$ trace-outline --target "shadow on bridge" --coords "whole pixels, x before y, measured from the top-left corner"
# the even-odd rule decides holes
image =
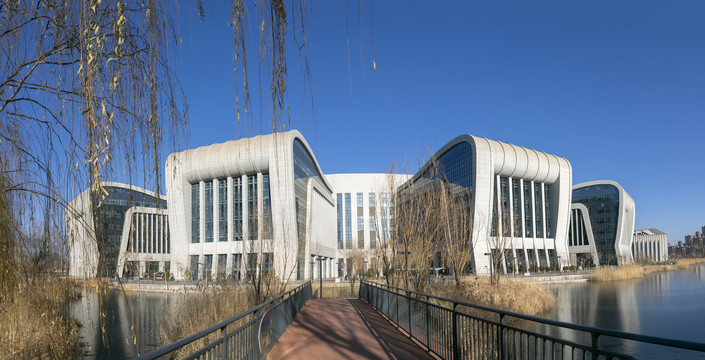
[[[266,357],[270,359],[418,359],[435,359],[431,355],[397,329],[369,304],[359,299],[323,299],[319,300],[309,300]]]

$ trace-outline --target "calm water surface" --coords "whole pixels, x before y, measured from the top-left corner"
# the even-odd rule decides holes
[[[705,342],[705,264],[692,266],[688,270],[653,273],[641,279],[602,283],[575,283],[550,285],[558,295],[557,309],[546,317],[557,320],[590,326],[654,336],[699,342]],[[84,344],[85,358],[120,359],[137,356],[139,348],[142,353],[160,346],[159,328],[166,315],[178,309],[187,297],[195,294],[177,294],[138,292],[122,293],[118,291],[110,291],[103,301],[102,306],[105,310],[105,317],[99,317],[100,300],[95,292],[83,289],[83,298],[72,305],[73,315],[84,325],[81,329],[81,340]],[[688,352],[663,351],[663,349],[605,338],[599,342],[602,349],[625,353],[641,358],[664,359],[694,358],[698,356]],[[584,339],[569,331],[557,329],[543,328],[554,336],[588,342],[590,338]],[[106,336],[101,336],[100,325],[102,320],[106,325]]]
[[[605,283],[590,283],[556,284],[550,286],[558,295],[558,304],[556,310],[547,317],[552,319],[595,327],[635,333],[646,335],[698,342],[705,342],[705,264],[691,266],[688,270],[652,273],[641,279],[627,280]],[[618,352],[624,352],[639,358],[666,359],[705,357],[691,352],[669,351],[656,347],[605,338],[600,340],[600,348]],[[552,334],[574,339],[577,337],[568,331],[550,330]]]

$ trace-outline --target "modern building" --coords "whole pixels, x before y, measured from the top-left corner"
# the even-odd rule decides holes
[[[306,279],[320,274],[316,266],[322,266],[323,277],[335,277],[337,251],[335,237],[335,201],[333,188],[323,175],[311,149],[301,134],[296,130],[227,142],[171,154],[166,161],[166,191],[170,204],[168,211],[171,228],[173,274],[177,278],[206,278],[213,276],[229,275],[241,280],[248,271],[275,271],[276,277]]]
[[[571,255],[571,263],[575,265],[585,265],[590,262],[599,265],[625,265],[634,263],[631,248],[635,219],[635,202],[619,183],[608,180],[599,180],[584,183],[573,186],[572,197],[572,212],[568,242]]]
[[[552,267],[568,262],[567,236],[570,211],[571,182],[572,170],[569,162],[564,158],[528,148],[470,135],[461,135],[446,144],[418,171],[410,181],[417,183],[440,178],[453,191],[469,192],[472,221],[472,235],[473,251],[472,266],[478,274],[489,274],[493,257],[502,256],[501,271],[513,272]]]
[[[654,228],[635,230],[634,232],[632,244],[632,253],[635,261],[647,261],[658,262],[668,260],[668,238],[667,234]]]
[[[335,190],[336,208],[336,230],[335,237],[337,241],[337,277],[343,277],[352,273],[353,269],[354,258],[362,258],[363,270],[372,273],[379,273],[378,255],[381,244],[387,242],[391,236],[393,195],[397,188],[409,179],[409,175],[387,174],[333,174],[325,176]]]
[[[150,259],[156,262],[156,270],[163,270],[171,247],[165,210],[167,203],[166,198],[148,190],[125,184],[104,181],[102,185],[107,193],[103,199],[92,199],[89,190],[83,192],[69,203],[65,212],[69,250],[69,275],[74,278],[115,277],[119,267],[121,272],[125,253],[128,249],[136,254],[129,259],[138,263],[143,272],[150,268],[145,262]],[[134,237],[135,231],[140,236]]]

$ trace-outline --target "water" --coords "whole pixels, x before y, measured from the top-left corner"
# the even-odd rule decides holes
[[[551,319],[602,328],[668,338],[698,342],[705,342],[705,264],[700,264],[683,271],[661,272],[650,274],[641,279],[602,283],[571,283],[550,285],[558,296],[558,303],[554,312],[546,316]],[[166,315],[176,311],[190,294],[135,292],[122,293],[111,289],[104,300],[105,317],[99,317],[99,300],[95,292],[83,288],[82,299],[72,305],[72,313],[84,325],[81,329],[81,340],[84,344],[85,358],[114,359],[130,358],[138,355],[138,348],[142,354],[160,346],[159,328]],[[600,340],[600,348],[607,350],[626,353],[641,358],[663,359],[670,358],[692,358],[697,355],[690,352],[675,351],[605,338]],[[589,338],[580,338],[570,331],[544,328],[543,330],[554,336],[589,343]],[[100,329],[101,320],[106,324],[106,337],[102,339]],[[132,323],[139,337],[137,342]]]
[[[134,357],[144,353],[162,346],[160,342],[160,326],[165,320],[166,315],[170,315],[180,307],[186,297],[193,294],[154,293],[148,292],[131,292],[123,293],[117,290],[111,290],[105,295],[101,304],[97,292],[87,288],[81,288],[81,299],[73,303],[71,309],[73,315],[82,325],[78,335],[83,346],[83,358],[90,359],[121,359]],[[100,326],[102,322],[105,326],[105,336],[101,336]],[[104,310],[104,316],[99,316],[101,306]]]
[[[601,328],[667,338],[697,342],[705,342],[705,264],[691,266],[688,270],[652,273],[641,279],[637,279],[600,283],[552,284],[552,289],[557,293],[558,303],[554,312],[546,317],[551,319]],[[605,338],[600,340],[600,348],[607,350],[626,353],[641,358],[692,358],[696,356],[705,357],[695,353],[669,350],[660,347],[638,344],[631,342]],[[554,335],[574,339],[578,338],[569,331],[544,328]]]

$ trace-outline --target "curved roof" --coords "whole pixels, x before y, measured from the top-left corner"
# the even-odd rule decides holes
[[[244,174],[251,174],[270,170],[270,158],[277,156],[292,156],[289,161],[293,161],[293,145],[295,139],[300,140],[316,167],[317,172],[327,188],[332,191],[332,188],[323,175],[317,160],[311,148],[301,133],[296,130],[285,132],[262,135],[205,146],[170,154],[167,159],[167,164],[171,161],[177,161],[183,172],[184,177],[189,181],[195,181],[215,179],[230,176],[238,176]],[[169,168],[168,164],[165,168]]]
[[[555,182],[559,175],[562,166],[567,166],[570,170],[570,164],[565,158],[521,146],[466,134],[458,136],[447,143],[439,150],[418,170],[411,181],[415,181],[430,167],[433,160],[438,159],[454,146],[462,142],[471,143],[475,158],[481,152],[488,152],[492,156],[494,172],[498,175],[550,183]]]
[[[158,194],[152,191],[134,185],[117,182],[107,181],[101,181],[101,184],[105,187],[113,187],[122,188],[133,191],[140,192],[153,197],[158,198],[165,201],[167,200],[165,195]],[[84,196],[88,196],[91,189],[87,189],[82,192],[68,204],[73,204],[76,200]]]

